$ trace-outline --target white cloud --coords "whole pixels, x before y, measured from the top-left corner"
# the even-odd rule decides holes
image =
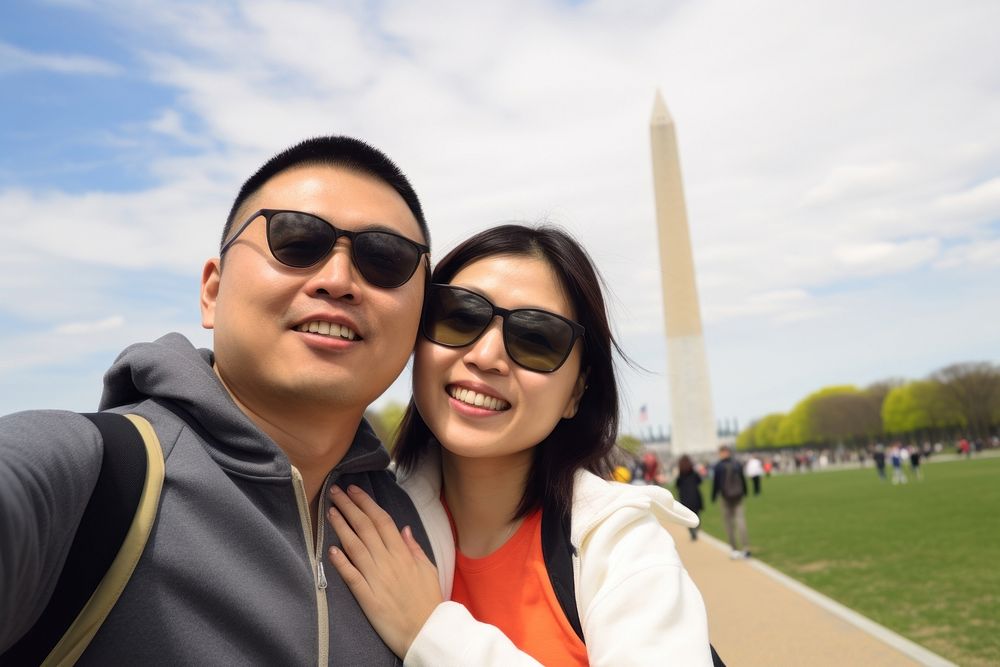
[[[940,246],[938,239],[928,238],[897,242],[880,242],[857,244],[846,244],[835,247],[834,255],[844,266],[847,275],[873,275],[899,272],[911,269],[930,261],[938,254]]]
[[[55,327],[54,332],[61,335],[86,335],[105,332],[122,327],[125,322],[124,318],[120,315],[116,315],[99,320],[93,321],[70,322],[61,324]]]
[[[105,76],[116,76],[122,73],[122,68],[114,63],[101,59],[83,55],[47,54],[34,52],[19,48],[13,45],[0,41],[0,74],[11,72],[30,70],[38,70],[64,74],[71,74]]]
[[[941,269],[949,269],[972,270],[995,267],[1000,267],[1000,239],[984,239],[959,245],[948,249],[939,260],[935,263],[935,267]]]

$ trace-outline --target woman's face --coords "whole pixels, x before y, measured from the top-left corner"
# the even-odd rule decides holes
[[[433,343],[421,336],[416,347],[414,371],[414,398],[421,416],[445,449],[455,456],[475,458],[524,457],[555,428],[560,419],[573,417],[584,385],[580,372],[581,343],[577,340],[569,357],[556,372],[542,373],[525,369],[511,360],[504,347],[501,317],[496,317],[479,339],[466,347],[450,348]],[[469,264],[456,274],[450,283],[481,294],[498,307],[543,309],[575,321],[576,315],[555,273],[546,261],[535,257],[503,255],[485,258]]]

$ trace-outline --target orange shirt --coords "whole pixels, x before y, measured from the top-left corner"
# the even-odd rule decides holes
[[[588,665],[586,648],[566,619],[553,590],[544,563],[541,542],[541,510],[536,510],[526,518],[515,534],[500,548],[483,558],[468,558],[456,549],[456,563],[452,599],[463,604],[477,620],[496,626],[520,649],[545,665]]]

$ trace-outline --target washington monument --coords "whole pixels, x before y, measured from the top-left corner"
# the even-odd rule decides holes
[[[662,289],[667,340],[668,377],[670,390],[672,431],[671,448],[673,452],[694,454],[714,452],[718,445],[690,238],[680,168],[674,124],[661,94],[657,90],[650,126],[655,203],[659,241]]]

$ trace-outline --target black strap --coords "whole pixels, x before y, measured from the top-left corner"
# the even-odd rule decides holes
[[[550,582],[564,614],[573,629],[581,640],[585,642],[575,595],[575,588],[572,564],[572,558],[576,552],[570,541],[571,520],[569,516],[562,516],[554,507],[544,507],[542,511],[541,526],[541,536],[543,556]]]
[[[96,589],[118,553],[135,515],[144,485],[147,467],[146,451],[140,433],[126,417],[112,413],[92,413],[83,415],[92,421],[100,432],[104,443],[101,471],[75,535],[64,566],[48,605],[32,628],[0,658],[0,665],[37,665],[43,662],[69,628]]]
[[[575,596],[575,586],[572,567],[572,557],[577,553],[570,540],[571,518],[567,515],[560,516],[559,512],[550,507],[544,507],[542,512],[541,531],[543,558],[550,581],[557,599],[564,614],[580,640],[585,643]],[[724,662],[710,643],[713,667],[726,667]]]

